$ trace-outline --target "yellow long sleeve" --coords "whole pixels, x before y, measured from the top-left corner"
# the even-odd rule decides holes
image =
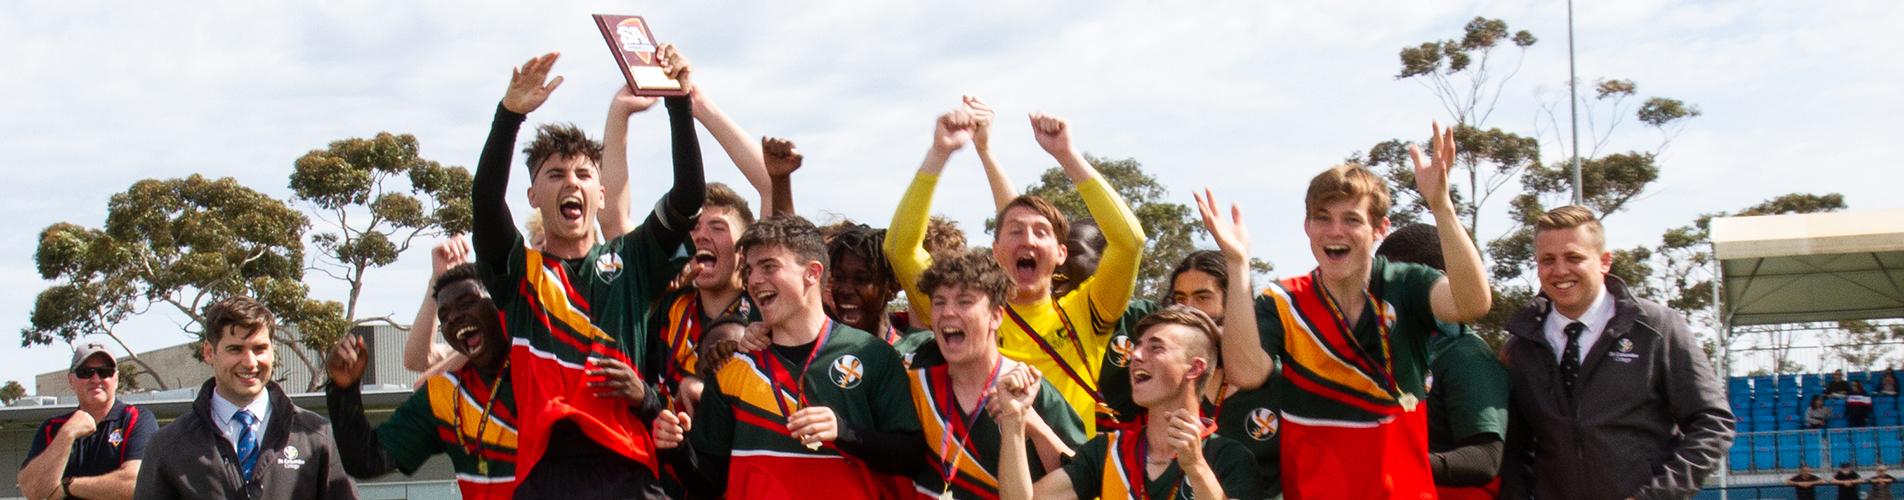
[[[930,323],[930,300],[917,287],[918,278],[932,263],[931,256],[923,247],[933,197],[940,175],[921,172],[917,174],[903,197],[889,226],[884,244],[884,251],[895,275],[906,294],[913,316],[923,323]]]
[[[1107,339],[1131,299],[1136,278],[1141,266],[1141,256],[1146,236],[1140,223],[1125,202],[1101,176],[1092,176],[1088,181],[1077,185],[1078,191],[1106,239],[1107,244],[1094,275],[1059,303],[1069,311],[1083,312],[1086,308],[1075,307],[1075,301],[1086,300],[1090,302],[1088,310],[1093,322],[1093,332]]]

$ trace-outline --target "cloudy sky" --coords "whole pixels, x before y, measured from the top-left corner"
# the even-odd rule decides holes
[[[1191,189],[1216,185],[1219,199],[1243,202],[1259,255],[1291,274],[1314,266],[1300,231],[1301,191],[1312,174],[1384,139],[1425,137],[1431,121],[1452,119],[1425,86],[1395,79],[1400,48],[1455,36],[1475,16],[1498,18],[1541,39],[1523,55],[1509,50],[1494,61],[1501,72],[1521,62],[1487,125],[1542,137],[1546,161],[1563,158],[1542,104],[1565,106],[1566,11],[1562,1],[1338,2],[752,2],[720,0],[704,2],[212,2],[192,6],[1,1],[0,144],[10,181],[0,185],[0,327],[22,329],[42,282],[31,261],[38,231],[55,222],[103,225],[107,198],[140,179],[221,176],[283,198],[293,159],[332,140],[389,132],[416,134],[427,158],[472,168],[511,66],[546,51],[565,54],[554,70],[568,80],[530,121],[571,121],[599,131],[608,99],[621,80],[589,13],[645,14],[660,39],[679,44],[696,65],[697,83],[752,134],[792,138],[809,159],[795,181],[800,212],[813,218],[846,217],[884,226],[929,142],[931,120],[966,94],[982,96],[1002,113],[993,140],[999,157],[1022,187],[1055,163],[1032,143],[1024,113],[1043,110],[1072,119],[1081,148],[1098,156],[1137,159],[1187,205]],[[1679,98],[1704,110],[1667,149],[1661,181],[1627,213],[1609,219],[1613,246],[1653,244],[1662,229],[1789,192],[1842,193],[1856,210],[1904,209],[1893,187],[1902,164],[1891,146],[1904,131],[1903,5],[1887,1],[1806,2],[1617,0],[1580,3],[1576,14],[1580,78],[1634,79],[1641,95]],[[428,256],[421,248],[371,275],[360,311],[409,318],[427,280]],[[952,160],[935,207],[977,232],[990,209],[979,162],[966,151]],[[665,117],[660,108],[635,118],[632,160],[637,200],[659,196],[666,163]],[[67,346],[0,349],[0,380],[22,380],[65,365]],[[176,318],[153,313],[120,330],[139,351],[185,342]],[[1656,147],[1659,135],[1630,121],[1607,143],[1607,153]],[[710,179],[746,186],[710,136],[702,135]],[[342,299],[344,287],[317,274],[307,280],[319,294]],[[1494,216],[1479,229],[1490,238],[1507,228]]]

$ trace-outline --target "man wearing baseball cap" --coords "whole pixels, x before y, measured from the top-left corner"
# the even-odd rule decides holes
[[[89,499],[131,499],[146,443],[160,428],[151,410],[133,407],[115,399],[118,384],[116,361],[101,344],[89,343],[76,348],[66,380],[78,398],[78,409],[71,414],[48,418],[39,428],[18,478],[22,493],[32,499],[84,498]]]

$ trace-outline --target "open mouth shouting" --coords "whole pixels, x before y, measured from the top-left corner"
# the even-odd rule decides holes
[[[758,287],[748,293],[753,297],[755,303],[760,309],[765,310],[769,308],[776,302],[777,296],[777,290],[766,287]]]
[[[855,325],[860,324],[864,318],[864,313],[859,305],[842,302],[837,302],[835,308],[841,322]]]
[[[937,333],[941,343],[942,348],[951,348],[956,349],[964,347],[968,338],[967,334],[962,327],[948,325],[941,328]]]
[[[713,269],[719,260],[713,252],[706,250],[699,250],[693,256],[691,261],[692,265],[697,266],[698,270],[704,272]]]
[[[1325,256],[1332,261],[1340,261],[1346,258],[1350,252],[1350,247],[1346,245],[1334,244],[1336,245],[1324,245],[1322,249]]]
[[[1010,271],[1015,282],[1026,283],[1042,278],[1039,274],[1039,261],[1032,252],[1026,251],[1021,253],[1011,262]]]
[[[466,355],[472,357],[481,352],[484,340],[481,334],[481,330],[476,326],[470,325],[461,327],[454,331],[453,336],[465,349]]]
[[[582,198],[577,193],[563,196],[559,204],[559,214],[566,220],[573,222],[580,221],[584,215],[584,203]]]
[[[1154,375],[1149,370],[1143,369],[1137,369],[1133,368],[1130,372],[1131,380],[1133,387],[1140,385],[1153,379]]]

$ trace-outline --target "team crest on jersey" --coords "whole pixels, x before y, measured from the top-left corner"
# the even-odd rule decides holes
[[[615,253],[609,252],[600,254],[595,263],[597,269],[597,273],[605,282],[613,282],[623,270],[624,266],[620,256]]]
[[[118,429],[114,429],[108,436],[108,442],[113,446],[118,446],[124,442],[122,431]]]
[[[830,378],[835,385],[844,389],[850,389],[859,385],[863,378],[865,368],[860,359],[852,355],[843,355],[831,363],[829,372]]]
[[[1112,364],[1119,367],[1127,367],[1129,362],[1129,357],[1135,347],[1127,335],[1117,335],[1110,341],[1110,350],[1107,354]]]
[[[1253,410],[1248,414],[1245,424],[1246,431],[1253,440],[1266,441],[1275,437],[1279,429],[1280,422],[1275,412],[1266,408],[1258,408]]]

